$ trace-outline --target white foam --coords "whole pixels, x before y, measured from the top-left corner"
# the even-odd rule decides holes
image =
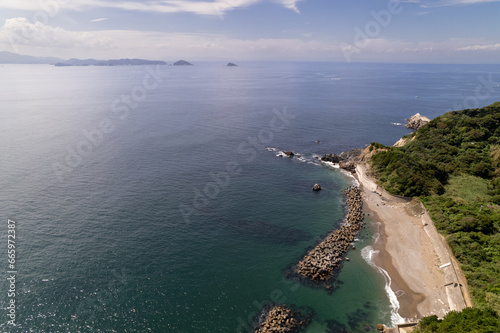
[[[359,182],[354,175],[350,172],[344,169],[340,169],[340,172],[347,176],[351,178],[352,182],[352,185],[357,187],[361,184]]]
[[[384,288],[388,296],[391,306],[391,326],[396,326],[394,325],[404,323],[406,322],[405,318],[401,317],[398,312],[400,307],[396,294],[391,288],[392,281],[388,273],[383,269],[374,264],[372,259],[373,255],[378,253],[380,251],[374,250],[372,246],[366,246],[361,250],[361,254],[364,260],[371,266],[377,270],[382,274],[384,278],[386,283]]]
[[[338,169],[340,168],[338,163],[329,162],[327,161],[322,161],[321,163],[329,167],[333,168]]]
[[[404,124],[400,123],[391,122],[392,125],[398,126],[402,126]]]
[[[321,166],[321,164],[317,162],[313,161],[309,160],[311,161],[307,161],[308,164],[316,165],[317,166]]]

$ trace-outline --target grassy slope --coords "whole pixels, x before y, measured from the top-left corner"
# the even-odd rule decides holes
[[[408,137],[411,141],[401,148],[384,147],[379,144],[372,144],[371,149],[378,149],[377,153],[372,157],[372,168],[381,185],[393,194],[419,197],[429,211],[440,232],[445,235],[467,278],[475,306],[481,311],[491,307],[496,314],[500,314],[500,135],[500,101],[485,108],[450,112],[438,117]],[[488,312],[481,312],[481,316]]]

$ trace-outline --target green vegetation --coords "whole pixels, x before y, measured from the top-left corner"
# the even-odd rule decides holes
[[[429,323],[422,326],[421,332],[500,332],[497,325],[495,330],[490,330],[488,326],[481,326],[480,322],[488,323],[487,317],[495,314],[494,320],[499,326],[500,302],[500,121],[500,101],[484,108],[449,112],[433,120],[411,135],[411,139],[402,147],[386,147],[379,144],[371,144],[370,151],[376,151],[372,158],[372,169],[380,184],[393,194],[419,197],[429,212],[438,229],[446,238],[454,254],[460,263],[468,282],[475,309],[460,313],[451,313],[442,321],[428,319]],[[453,320],[462,325],[467,316],[477,317],[470,329],[461,329],[453,330]]]
[[[423,318],[420,322],[418,328],[412,332],[414,333],[461,333],[465,332],[484,333],[491,333],[500,332],[500,321],[496,312],[490,309],[483,310],[475,308],[467,308],[460,312],[453,311],[449,313],[441,320],[438,319],[436,315]]]

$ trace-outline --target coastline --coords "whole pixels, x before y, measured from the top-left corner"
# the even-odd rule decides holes
[[[373,247],[371,257],[374,265],[387,273],[391,288],[399,304],[397,321],[413,321],[429,315],[436,315],[441,318],[452,310],[460,310],[467,306],[471,306],[466,283],[443,237],[439,235],[427,212],[420,203],[393,196],[376,185],[375,180],[368,175],[369,167],[363,164],[358,164],[354,175],[360,184],[363,198],[365,212],[371,216],[373,223],[380,223],[379,236]],[[447,267],[442,266],[452,262]]]

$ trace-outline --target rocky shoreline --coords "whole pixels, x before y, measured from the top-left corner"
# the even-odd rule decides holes
[[[359,231],[363,228],[363,217],[362,209],[363,205],[360,188],[356,187],[349,187],[344,192],[347,201],[348,211],[344,224],[337,230],[332,233],[323,241],[314,248],[298,263],[295,269],[297,274],[316,282],[325,282],[333,278],[337,270],[341,265],[347,252],[351,247],[354,240]]]
[[[266,316],[264,320],[255,331],[255,333],[287,332],[298,332],[307,322],[300,320],[296,318],[296,313],[287,307],[283,305],[276,305],[270,309]]]

